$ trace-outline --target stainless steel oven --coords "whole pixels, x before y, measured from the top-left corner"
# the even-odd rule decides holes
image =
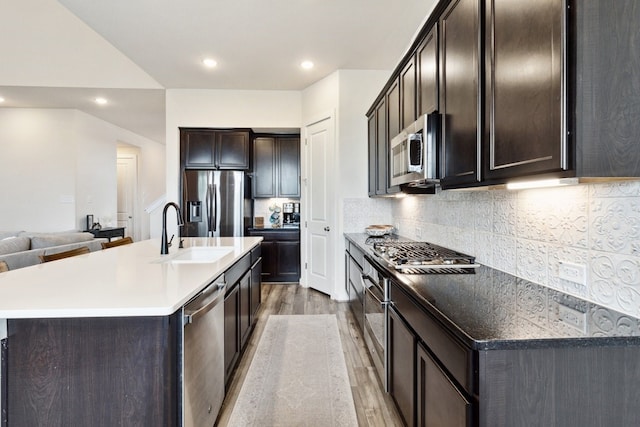
[[[387,334],[386,313],[389,293],[388,288],[388,278],[378,270],[365,258],[361,283],[364,290],[363,295],[363,308],[364,312],[363,331],[364,339],[381,381],[385,390],[388,391],[387,366],[387,350],[386,340]]]

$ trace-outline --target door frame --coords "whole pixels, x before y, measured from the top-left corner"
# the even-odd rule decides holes
[[[135,171],[132,178],[132,181],[127,184],[133,191],[133,207],[132,218],[133,226],[131,230],[126,230],[126,235],[132,237],[136,241],[141,239],[141,223],[139,192],[140,157],[140,151],[137,147],[122,143],[117,146],[116,171],[116,175],[118,174],[117,167],[118,169],[117,163],[122,159],[130,159],[135,166]],[[117,199],[120,197],[117,194],[116,205],[116,217],[117,215]]]
[[[309,127],[326,120],[330,120],[332,128],[332,140],[331,140],[333,156],[331,160],[336,164],[336,134],[337,134],[335,110],[332,109],[312,116],[305,123],[300,133],[301,155],[301,196],[300,200],[301,206],[301,231],[300,235],[301,243],[301,270],[300,285],[309,288],[309,261],[308,257],[310,252],[309,247],[310,242],[309,231],[307,224],[309,220],[309,201],[309,176],[310,152],[308,144],[309,131]],[[335,237],[330,253],[333,257],[327,260],[334,273],[334,285],[329,296],[333,299],[335,298],[335,283],[337,279],[335,276],[338,272],[336,265],[337,260],[335,250],[335,244],[338,238]],[[338,204],[335,198],[335,191],[329,192],[334,195],[333,214],[333,223],[331,227],[334,233],[338,231],[337,223]],[[334,182],[334,190],[337,182]]]

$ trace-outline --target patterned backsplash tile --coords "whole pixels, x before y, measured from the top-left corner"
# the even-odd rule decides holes
[[[554,188],[513,191],[501,190],[462,192],[458,191],[444,191],[435,195],[415,196],[393,199],[347,199],[344,205],[344,232],[361,232],[368,223],[382,223],[399,224],[399,234],[418,240],[425,240],[476,256],[478,262],[527,280],[591,301],[635,317],[640,317],[640,181],[624,181],[613,183],[596,183]],[[575,283],[560,277],[560,261],[585,266],[586,283]]]

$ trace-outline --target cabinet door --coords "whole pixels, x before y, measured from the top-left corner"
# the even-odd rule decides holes
[[[181,129],[181,156],[185,167],[190,168],[211,169],[215,169],[215,147],[216,135],[213,130],[185,130]]]
[[[237,170],[248,170],[250,166],[250,144],[248,131],[222,131],[217,133],[216,148],[216,160],[218,169]]]
[[[401,107],[401,128],[403,129],[407,127],[416,120],[416,72],[415,57],[412,57],[401,71],[400,75]]]
[[[269,240],[266,240],[266,235],[264,240],[261,242],[262,248],[262,264],[261,281],[267,282],[274,281],[274,278],[277,274],[278,269],[277,266],[277,250],[276,248],[277,242]]]
[[[420,427],[469,427],[471,423],[471,403],[462,395],[420,343],[417,348],[417,364],[416,368],[417,388],[417,412],[416,425]]]
[[[419,116],[439,110],[438,73],[438,25],[436,23],[417,50],[416,56],[418,80],[417,87],[417,98],[418,110],[417,115]]]
[[[376,123],[375,110],[367,117],[368,129],[368,194],[370,197],[375,196],[376,192],[377,165],[376,150],[377,143],[376,140]]]
[[[276,145],[278,153],[277,157],[278,161],[277,174],[277,197],[300,198],[300,138],[295,138],[279,138]]]
[[[387,171],[388,173],[388,159],[387,161],[388,151],[387,124],[386,107],[386,101],[384,98],[378,105],[375,110],[376,122],[376,160],[377,164],[376,171],[376,184],[375,195],[385,195],[387,190],[388,182]]]
[[[387,106],[387,136],[389,141],[399,134],[402,129],[401,122],[400,86],[400,81],[398,77],[393,83],[387,92],[386,98]]]
[[[294,282],[298,282],[300,278],[300,244],[299,239],[295,241],[281,241],[277,242],[277,275],[279,281]]]
[[[251,272],[249,271],[241,278],[239,285],[239,323],[241,342],[241,349],[248,338],[251,325]]]
[[[562,121],[564,96],[562,87],[564,0],[538,0],[530,2],[511,0],[487,0],[485,11],[486,27],[485,80],[486,88],[485,117],[487,125],[485,129],[485,179],[506,178],[557,171],[566,169],[567,150]]]
[[[448,188],[477,183],[480,179],[479,159],[481,138],[479,123],[479,81],[479,0],[457,0],[452,2],[442,15],[440,22],[440,104],[442,116],[443,169],[442,188]]]
[[[414,371],[415,367],[416,341],[414,336],[410,329],[405,325],[403,321],[391,307],[388,311],[389,375],[389,381],[390,393],[393,397],[401,415],[405,421],[407,426],[413,426],[415,417],[415,378]]]
[[[251,273],[251,292],[250,299],[251,313],[251,317],[250,321],[252,325],[255,321],[255,317],[261,303],[261,284],[262,262],[262,257],[252,266]]]
[[[228,380],[232,372],[240,352],[240,343],[238,318],[239,302],[239,286],[236,284],[226,296],[224,303],[224,350],[225,372],[225,382]]]
[[[275,138],[269,137],[259,137],[254,139],[254,162],[253,169],[254,175],[252,181],[252,190],[254,198],[265,198],[276,197],[276,142]]]

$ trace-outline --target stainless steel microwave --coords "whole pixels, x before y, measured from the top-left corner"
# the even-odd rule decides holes
[[[390,182],[392,186],[410,183],[437,183],[439,179],[439,138],[440,116],[437,112],[424,115],[406,128],[395,137],[391,139],[389,152],[390,158]]]

